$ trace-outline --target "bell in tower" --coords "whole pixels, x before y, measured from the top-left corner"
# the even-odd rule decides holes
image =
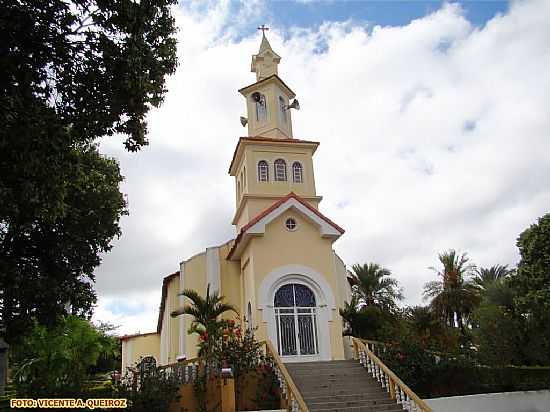
[[[278,65],[282,58],[274,52],[265,34],[268,28],[263,25],[257,29],[262,30],[262,39],[258,53],[252,56],[251,71],[256,73],[256,82],[238,91],[246,98],[248,118],[248,135],[252,137],[261,137],[283,139],[292,139],[292,133],[291,108],[300,109],[297,101],[289,102],[295,97],[295,93],[284,83],[278,75]]]

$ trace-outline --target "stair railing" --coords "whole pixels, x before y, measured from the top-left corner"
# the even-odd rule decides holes
[[[158,371],[163,371],[167,376],[171,376],[175,378],[176,383],[181,384],[189,384],[195,382],[202,364],[201,358],[193,358],[174,363],[165,365],[158,367]]]
[[[289,412],[310,412],[298,389],[292,379],[287,369],[271,342],[268,340],[261,343],[265,344],[266,353],[269,358],[273,360],[273,364],[272,367],[278,380],[282,396],[287,402],[287,408]]]
[[[361,339],[352,337],[352,340],[355,358],[359,360],[362,366],[366,368],[368,373],[379,382],[383,389],[387,391],[392,399],[405,410],[411,412],[432,412],[432,409],[393,373],[369,348]]]

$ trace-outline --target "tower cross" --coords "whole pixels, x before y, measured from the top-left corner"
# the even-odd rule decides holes
[[[262,25],[257,28],[257,29],[262,31],[263,36],[265,36],[265,31],[268,31],[269,29],[268,27],[263,24]]]

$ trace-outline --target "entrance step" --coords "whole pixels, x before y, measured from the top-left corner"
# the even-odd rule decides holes
[[[289,363],[285,365],[311,412],[392,412],[403,411],[402,407],[395,402],[376,380],[371,377],[357,361],[349,360],[330,361],[299,363]]]

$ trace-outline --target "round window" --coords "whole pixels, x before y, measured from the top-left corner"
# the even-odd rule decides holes
[[[296,230],[297,226],[297,223],[295,219],[291,217],[290,217],[286,219],[285,224],[286,228],[290,231],[292,231]]]

